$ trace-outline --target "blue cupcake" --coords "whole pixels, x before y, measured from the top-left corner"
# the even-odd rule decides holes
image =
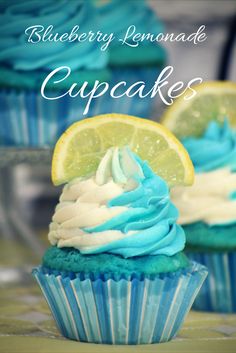
[[[111,112],[123,113],[149,117],[153,99],[149,98],[129,97],[125,95],[117,99],[112,98],[109,90],[101,96],[92,100],[89,109],[85,109],[88,102],[88,97],[96,81],[108,83],[111,90],[114,85],[123,80],[127,82],[127,87],[139,80],[145,81],[147,92],[155,80],[164,60],[164,54],[159,47],[155,46],[155,50],[146,47],[145,56],[140,48],[136,55],[135,48],[129,48],[129,54],[123,53],[122,45],[117,41],[118,47],[109,46],[108,50],[102,51],[101,44],[97,40],[73,41],[42,41],[43,32],[50,26],[54,26],[45,38],[57,33],[61,35],[69,33],[75,26],[79,27],[77,34],[101,31],[110,31],[111,20],[129,13],[131,5],[121,6],[121,12],[117,13],[118,4],[114,3],[106,12],[109,16],[104,18],[91,1],[47,0],[30,2],[25,0],[20,2],[12,0],[10,4],[4,2],[0,4],[0,30],[5,36],[1,43],[0,64],[0,102],[1,106],[0,117],[0,145],[36,147],[53,146],[58,138],[66,128],[74,122],[86,117]],[[150,20],[156,33],[159,29],[159,22],[145,5],[141,1],[136,10],[139,15],[135,15],[135,23],[144,23]],[[71,71],[67,78],[62,80],[70,71],[66,68],[58,72],[51,80],[47,82],[45,96],[50,97],[62,97],[54,100],[49,100],[42,97],[41,92],[42,84],[51,72],[60,67],[68,67]],[[79,95],[73,98],[66,94],[73,84],[77,84],[77,91],[83,86],[84,82],[88,82],[83,97]],[[43,26],[38,32],[41,36],[41,41],[35,44],[27,42],[32,32],[31,26],[37,25]],[[115,63],[122,58],[127,62],[127,58],[132,57],[129,67]],[[34,42],[38,37],[34,33]],[[138,57],[142,56],[141,65]],[[116,11],[112,12],[115,5]]]
[[[179,221],[185,230],[187,242],[187,253],[190,258],[203,264],[209,269],[209,275],[202,288],[194,304],[194,308],[200,310],[224,312],[236,312],[236,288],[235,284],[236,272],[236,200],[235,196],[236,186],[236,134],[230,127],[226,119],[223,126],[216,122],[210,122],[204,134],[198,138],[187,138],[182,141],[188,151],[195,167],[196,172],[194,185],[187,189],[179,189],[173,190],[173,201],[180,211],[180,217]]]
[[[33,44],[28,42],[31,31],[31,26],[40,25],[46,30],[49,26],[53,26],[52,32],[62,34],[71,31],[73,27],[79,24],[85,32],[89,30],[95,30],[96,16],[89,1],[64,1],[47,0],[34,2],[24,1],[11,1],[11,3],[1,2],[0,29],[5,36],[1,42],[0,65],[0,102],[1,106],[0,117],[1,122],[0,131],[0,145],[11,146],[49,146],[53,145],[64,129],[74,121],[83,118],[84,103],[81,98],[73,99],[68,96],[55,100],[48,100],[43,98],[40,91],[42,83],[51,71],[62,66],[69,66],[72,74],[65,80],[55,85],[54,81],[59,80],[67,71],[62,72],[56,76],[47,85],[48,96],[58,96],[64,91],[69,89],[74,82],[81,84],[86,80],[89,86],[93,86],[95,80],[109,80],[110,76],[106,67],[107,63],[107,54],[101,52],[96,43],[87,41],[83,43],[78,42],[42,41]],[[43,33],[39,28],[39,32],[42,37]]]
[[[150,34],[154,37],[164,32],[164,26],[158,17],[145,0],[135,1],[130,1],[114,0],[106,1],[92,0],[95,6],[99,17],[99,25],[102,29],[104,33],[114,33],[115,39],[109,44],[109,53],[108,64],[112,74],[112,81],[115,83],[122,81],[127,82],[127,87],[142,80],[145,84],[145,92],[150,91],[158,76],[165,65],[167,57],[165,49],[159,43],[146,40],[135,42],[134,36],[137,34],[145,35]],[[124,97],[123,99],[128,111],[119,111],[117,105],[115,112],[137,115],[146,118],[150,117],[155,104],[155,99],[150,98],[150,96],[141,99],[136,95],[131,102],[130,98]]]
[[[116,344],[141,344],[165,342],[175,336],[182,324],[207,274],[206,268],[194,262],[190,262],[184,254],[185,236],[183,229],[176,222],[179,213],[169,198],[169,189],[165,181],[153,173],[151,167],[125,147],[109,149],[99,164],[96,174],[84,179],[77,178],[68,183],[64,188],[50,225],[49,240],[52,246],[46,251],[41,266],[33,270],[33,274],[41,287],[62,335],[68,338],[85,342]]]

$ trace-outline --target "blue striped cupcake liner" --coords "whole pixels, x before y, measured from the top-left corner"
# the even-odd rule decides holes
[[[152,279],[148,278],[138,279],[139,278],[121,279],[116,281],[112,278],[107,279],[101,278],[94,279],[85,276],[51,273],[40,267],[33,270],[33,275],[36,279],[45,297],[54,317],[61,334],[70,339],[85,342],[111,344],[144,344],[164,342],[169,341],[178,331],[191,307],[194,300],[207,274],[206,267],[193,262],[189,268],[170,274],[158,275]]]
[[[139,116],[146,118],[150,118],[154,100],[149,97],[144,98],[140,98],[136,95],[130,98],[126,96],[117,99],[113,98],[107,93],[102,96],[92,100],[88,114],[83,115],[87,100],[80,97],[72,98],[68,96],[63,97],[57,100],[46,100],[41,96],[40,91],[28,91],[24,90],[18,91],[11,89],[9,90],[0,90],[0,145],[9,146],[34,147],[42,147],[53,146],[59,137],[65,130],[69,126],[74,122],[92,116],[108,113],[120,113]],[[140,80],[145,82],[147,87],[145,92],[149,91],[161,69],[144,69],[114,69],[112,72],[112,77],[109,83],[111,87],[118,82],[125,80],[128,86]]]
[[[204,311],[228,313],[236,312],[236,252],[217,252],[201,253],[187,252],[187,256],[191,259],[200,263],[207,267],[209,274],[200,291],[193,305],[193,309]]]

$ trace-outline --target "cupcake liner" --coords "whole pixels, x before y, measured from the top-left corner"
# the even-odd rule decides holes
[[[51,310],[59,329],[63,336],[77,341],[112,344],[143,344],[163,342],[170,340],[178,331],[194,300],[207,274],[206,268],[196,263],[192,263],[188,269],[168,274],[158,275],[153,278],[132,278],[128,279],[122,278],[117,281],[112,278],[105,279],[79,275],[74,276],[66,274],[51,273],[40,267],[33,270],[33,274],[41,288]]]
[[[209,269],[209,274],[200,291],[193,305],[193,309],[197,310],[229,313],[236,312],[236,252],[217,252],[201,253],[187,252],[187,257],[204,265]]]
[[[113,98],[107,93],[100,97],[93,99],[90,105],[89,111],[87,115],[82,115],[88,100],[78,97],[72,98],[68,96],[55,100],[47,100],[42,97],[39,88],[37,92],[24,90],[18,91],[13,89],[5,90],[0,90],[0,104],[1,108],[0,113],[0,145],[9,146],[39,147],[53,146],[59,137],[65,130],[69,126],[74,122],[90,116],[107,113],[121,113],[139,116],[149,118],[150,116],[154,100],[149,97],[141,99],[136,95],[131,98],[125,96],[117,99]],[[160,71],[158,68],[136,69],[121,69],[117,68],[112,70],[112,77],[109,83],[111,87],[123,80],[127,82],[127,87],[133,83],[141,80],[145,82],[147,87],[146,92],[151,89]]]

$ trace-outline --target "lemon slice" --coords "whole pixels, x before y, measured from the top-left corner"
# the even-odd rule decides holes
[[[196,91],[196,94],[192,99],[186,100],[181,96],[175,100],[173,104],[165,112],[160,122],[173,132],[179,139],[188,136],[201,136],[210,121],[215,120],[223,123],[223,122],[226,117],[229,119],[231,126],[236,127],[236,83],[225,81],[215,81],[207,82],[191,87]]]
[[[181,143],[175,138],[173,134],[160,124],[144,119],[126,115],[116,114],[107,114],[79,121],[68,128],[65,132],[59,139],[55,147],[52,163],[52,180],[55,185],[59,185],[69,181],[77,177],[84,177],[95,173],[99,163],[105,154],[107,149],[114,146],[121,147],[127,145],[144,160],[148,161],[154,172],[167,181],[170,186],[179,185],[192,185],[194,174],[192,163],[187,152]]]

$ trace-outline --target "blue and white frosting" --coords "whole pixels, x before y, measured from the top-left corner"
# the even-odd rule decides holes
[[[231,167],[236,166],[236,133],[230,127],[227,119],[222,126],[218,123],[214,121],[210,122],[204,134],[201,138],[187,138],[182,141],[189,154],[194,166],[196,172],[205,172],[215,170],[226,166]]]
[[[74,247],[84,254],[110,253],[120,255],[126,258],[137,256],[161,254],[171,256],[184,249],[185,241],[185,235],[183,229],[176,222],[179,213],[170,200],[169,190],[165,181],[153,173],[149,166],[127,148],[111,148],[101,161],[96,174],[86,180],[76,179],[69,183],[64,188],[50,226],[49,239],[52,244],[61,247]]]
[[[178,187],[172,190],[172,200],[180,212],[179,223],[183,225],[201,221],[211,226],[216,226],[227,225],[236,223],[236,172],[236,134],[230,126],[226,119],[222,125],[214,121],[210,122],[203,136],[199,138],[187,138],[182,141],[185,147],[188,151],[192,160],[196,171],[194,185],[188,188]]]

